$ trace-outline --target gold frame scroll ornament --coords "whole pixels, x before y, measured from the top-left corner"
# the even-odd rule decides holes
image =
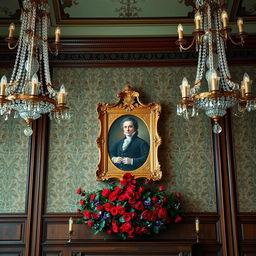
[[[161,110],[161,106],[160,103],[154,103],[144,104],[139,101],[139,93],[135,91],[132,86],[126,86],[123,91],[117,95],[118,99],[116,104],[98,103],[97,108],[98,116],[100,123],[100,133],[97,139],[97,143],[99,150],[100,158],[96,173],[97,180],[103,181],[112,178],[122,179],[124,174],[130,172],[137,178],[144,178],[154,180],[161,180],[162,174],[158,158],[158,148],[161,143],[161,139],[157,130],[158,122]],[[111,131],[118,121],[120,121],[127,116],[138,120],[141,125],[138,130],[138,137],[140,137],[141,133],[140,129],[144,129],[145,133],[148,137],[148,144],[149,148],[146,159],[139,168],[130,171],[118,168],[111,160],[109,151],[110,143],[109,139],[112,136]],[[124,135],[120,125],[118,125],[122,138]],[[113,133],[115,137],[117,135]]]

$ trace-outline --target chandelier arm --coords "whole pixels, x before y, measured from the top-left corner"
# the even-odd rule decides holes
[[[238,42],[234,41],[230,35],[229,33],[228,36],[229,39],[232,43],[233,44],[237,46],[243,46],[244,42],[244,40],[243,36],[240,37],[240,41]]]
[[[16,47],[17,49],[17,47],[19,44],[19,40],[17,40],[14,46],[11,46],[11,40],[8,40],[8,47],[10,50],[14,50]]]
[[[179,45],[180,49],[185,51],[190,49],[193,45],[195,42],[196,37],[194,35],[194,37],[191,43],[188,47],[183,47],[181,43]]]

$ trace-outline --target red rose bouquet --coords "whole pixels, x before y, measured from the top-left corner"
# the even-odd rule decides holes
[[[94,230],[96,235],[99,231],[104,231],[108,234],[116,233],[124,239],[129,238],[133,238],[137,236],[147,234],[147,235],[160,233],[158,232],[162,230],[171,222],[177,223],[182,219],[179,213],[183,203],[180,193],[168,195],[166,195],[164,186],[160,186],[158,192],[152,192],[149,188],[149,181],[146,181],[145,184],[139,184],[132,174],[126,173],[120,183],[120,185],[115,184],[111,184],[106,188],[93,193],[87,194],[79,188],[76,193],[81,195],[81,198],[79,202],[80,206],[77,211],[83,215],[80,221],[86,224]]]

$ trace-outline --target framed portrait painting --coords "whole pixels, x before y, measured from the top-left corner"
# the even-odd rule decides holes
[[[121,179],[126,172],[130,172],[137,178],[145,178],[155,180],[160,180],[162,176],[158,159],[158,147],[162,143],[157,131],[158,120],[161,111],[161,107],[159,103],[154,103],[144,104],[139,101],[139,93],[135,91],[131,86],[126,86],[124,90],[118,94],[118,100],[115,104],[99,103],[97,107],[98,116],[100,123],[100,134],[97,139],[97,143],[100,153],[100,160],[96,171],[97,180],[107,180],[111,178]]]

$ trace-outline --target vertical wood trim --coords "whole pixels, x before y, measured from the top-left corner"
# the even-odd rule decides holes
[[[32,157],[34,160],[33,171],[33,175],[31,175],[30,184],[29,199],[29,211],[28,215],[30,225],[29,226],[26,243],[26,255],[40,256],[40,251],[42,236],[42,222],[43,204],[44,180],[44,170],[45,148],[45,144],[47,121],[47,117],[44,115],[39,119],[34,122],[35,124],[33,127],[33,135],[32,139],[33,143],[33,153]]]
[[[34,184],[35,162],[36,142],[36,138],[37,134],[36,133],[37,127],[37,123],[34,121],[32,125],[33,131],[33,133],[30,144],[30,150],[29,161],[30,161],[28,173],[28,180],[27,185],[28,183],[27,196],[26,208],[27,216],[26,225],[25,246],[25,255],[30,255],[30,243],[32,224],[33,226],[32,219],[33,204]]]
[[[229,186],[230,206],[231,214],[232,236],[234,245],[235,255],[239,255],[238,240],[238,236],[237,215],[237,197],[236,182],[236,178],[234,164],[234,156],[232,139],[233,139],[232,133],[231,120],[231,116],[230,112],[228,112],[224,120],[225,122],[226,144],[227,156],[227,164],[228,168],[226,169],[228,170]]]
[[[234,173],[233,162],[233,158],[231,148],[231,135],[229,119],[228,120],[228,113],[225,117],[220,120],[220,124],[222,128],[222,132],[217,135],[213,133],[213,138],[214,156],[215,168],[217,203],[217,210],[220,216],[220,225],[221,239],[223,247],[223,255],[229,255],[238,256],[239,254],[238,250],[237,229],[236,219],[235,192]]]

